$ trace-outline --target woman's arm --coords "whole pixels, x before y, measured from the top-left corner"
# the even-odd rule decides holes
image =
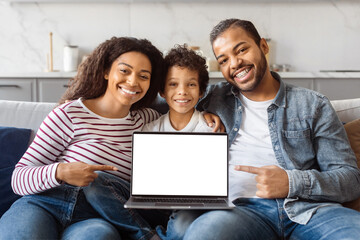
[[[38,193],[57,186],[61,184],[55,177],[58,165],[57,159],[68,145],[73,137],[73,133],[72,122],[66,112],[61,108],[56,108],[47,116],[41,125],[32,143],[15,167],[12,177],[12,187],[14,192],[19,195],[26,195]]]

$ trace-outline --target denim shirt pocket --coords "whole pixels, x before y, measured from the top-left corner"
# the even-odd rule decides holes
[[[314,164],[315,154],[311,137],[311,131],[308,127],[308,129],[294,130],[282,130],[282,135],[284,142],[284,149],[286,153],[293,163],[295,169],[306,169]]]

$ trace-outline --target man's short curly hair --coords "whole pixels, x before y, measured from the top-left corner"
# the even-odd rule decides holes
[[[186,44],[182,45],[177,45],[169,51],[165,58],[165,64],[166,74],[163,80],[160,88],[160,92],[164,92],[166,80],[166,76],[170,68],[175,66],[188,69],[194,71],[198,71],[198,77],[200,92],[202,95],[205,91],[209,81],[209,76],[208,72],[205,58],[199,55],[194,51],[188,48]]]

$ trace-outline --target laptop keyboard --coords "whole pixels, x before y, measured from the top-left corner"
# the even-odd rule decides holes
[[[225,203],[227,202],[223,199],[197,199],[199,198],[193,199],[182,199],[164,198],[135,198],[134,201],[137,202],[164,202],[183,203]]]

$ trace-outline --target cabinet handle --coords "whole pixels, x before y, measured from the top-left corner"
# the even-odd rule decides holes
[[[64,88],[68,88],[70,86],[68,85],[63,85]]]
[[[0,85],[0,87],[5,87],[3,88],[8,87],[11,88],[9,87],[14,88],[21,88],[19,87],[21,86],[17,85],[3,84],[5,85]]]

